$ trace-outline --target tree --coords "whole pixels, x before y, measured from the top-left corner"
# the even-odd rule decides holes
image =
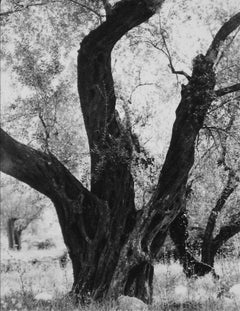
[[[8,244],[10,249],[15,249],[20,250],[22,245],[21,246],[21,241],[22,233],[29,225],[31,223],[38,218],[42,211],[44,207],[48,205],[46,198],[39,193],[35,191],[27,186],[8,176],[4,176],[1,180],[1,223],[2,227],[7,231],[8,239]]]
[[[236,234],[240,232],[239,219],[239,194],[237,190],[239,183],[239,159],[234,156],[234,152],[239,152],[239,146],[237,143],[239,140],[239,131],[237,122],[238,110],[237,102],[234,98],[230,100],[230,104],[222,107],[225,111],[222,118],[220,126],[218,128],[211,119],[211,111],[208,115],[208,119],[205,123],[202,135],[208,135],[209,144],[207,144],[202,151],[200,168],[193,170],[191,180],[188,187],[191,191],[187,190],[190,195],[192,191],[195,198],[186,199],[185,204],[190,206],[190,214],[191,212],[191,205],[197,200],[199,206],[197,208],[198,219],[194,220],[194,228],[198,230],[195,238],[191,238],[190,246],[187,241],[189,234],[187,231],[188,221],[186,214],[187,207],[186,207],[181,219],[176,218],[174,225],[171,225],[170,233],[174,236],[174,230],[176,226],[181,226],[183,239],[179,241],[178,247],[180,259],[183,263],[187,276],[191,276],[194,274],[203,275],[209,271],[209,268],[214,266],[214,258],[219,251],[223,244]],[[201,255],[201,263],[207,264],[201,266],[189,253],[189,249],[193,243]],[[209,205],[214,206],[209,210],[200,206]],[[203,195],[196,193],[204,190],[205,190]],[[210,170],[216,174],[207,174]],[[213,153],[212,148],[218,149]],[[200,212],[205,216],[199,217]],[[203,162],[204,156],[208,158]],[[204,144],[206,145],[206,140],[204,139]],[[222,101],[221,106],[223,105],[224,101]],[[229,147],[233,144],[235,146]],[[206,225],[204,229],[204,222]],[[197,187],[194,183],[198,184]],[[202,184],[202,190],[200,184]]]
[[[134,143],[130,132],[121,122],[119,115],[115,109],[116,101],[111,65],[111,53],[115,44],[131,29],[148,20],[165,1],[137,0],[123,0],[106,9],[106,20],[86,36],[82,41],[78,56],[78,88],[91,157],[91,190],[86,189],[50,151],[42,152],[20,143],[1,130],[1,170],[25,183],[50,198],[54,204],[57,212],[65,243],[68,248],[73,267],[74,282],[72,291],[83,298],[89,295],[97,300],[107,296],[116,297],[121,294],[135,296],[147,302],[152,300],[153,262],[162,246],[170,226],[182,210],[188,176],[194,162],[195,140],[204,122],[208,109],[217,96],[221,96],[240,89],[238,84],[214,91],[216,83],[214,64],[216,63],[221,43],[240,25],[240,13],[233,16],[218,31],[205,55],[201,54],[194,59],[192,72],[187,84],[182,86],[181,100],[176,112],[176,118],[173,128],[170,145],[160,173],[156,188],[148,203],[140,210],[135,210],[133,178],[131,172],[131,163]],[[175,233],[181,233],[176,227]]]

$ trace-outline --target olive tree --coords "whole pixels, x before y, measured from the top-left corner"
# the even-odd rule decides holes
[[[50,198],[56,209],[64,240],[72,262],[74,281],[72,292],[83,298],[90,295],[94,299],[100,299],[107,296],[116,297],[122,294],[138,297],[146,302],[152,301],[153,263],[163,244],[169,228],[181,212],[189,173],[194,163],[195,140],[204,123],[206,115],[213,101],[218,97],[240,89],[239,83],[216,90],[215,66],[221,45],[240,24],[240,12],[230,18],[218,31],[205,54],[198,55],[194,58],[191,75],[184,74],[188,82],[182,86],[181,100],[176,111],[176,118],[173,126],[170,144],[164,163],[160,172],[156,188],[149,201],[139,210],[135,209],[134,194],[134,183],[131,171],[134,145],[132,135],[121,121],[116,109],[116,100],[111,63],[111,54],[115,45],[128,31],[146,21],[155,14],[156,10],[160,10],[165,0],[123,0],[116,2],[112,7],[107,1],[103,1],[106,11],[106,19],[83,39],[78,54],[77,76],[81,108],[88,140],[91,162],[91,189],[89,190],[48,150],[43,152],[18,142],[1,129],[1,147],[0,151],[1,171],[14,177]],[[180,237],[181,231],[175,226],[175,235]]]

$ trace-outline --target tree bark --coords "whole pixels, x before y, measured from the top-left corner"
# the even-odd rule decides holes
[[[227,240],[240,231],[239,221],[240,217],[238,213],[230,224],[221,228],[219,234],[214,238],[213,233],[215,229],[217,218],[219,214],[225,206],[226,201],[236,188],[238,184],[238,179],[235,172],[227,167],[228,171],[228,179],[227,183],[223,189],[220,196],[210,214],[205,230],[201,247],[201,261],[196,260],[188,251],[186,241],[188,237],[187,224],[188,226],[188,220],[185,212],[181,212],[175,219],[171,225],[169,231],[178,253],[178,257],[183,266],[186,277],[192,277],[193,275],[202,276],[210,272],[211,271],[215,277],[216,276],[214,269],[214,259],[219,249]],[[186,200],[182,202],[183,209],[186,208]]]
[[[141,264],[152,264],[152,262],[158,255],[159,251],[163,244],[169,227],[176,217],[181,211],[182,205],[181,203],[185,196],[185,190],[188,174],[194,162],[194,147],[196,137],[203,124],[204,118],[210,105],[213,100],[212,94],[215,83],[215,76],[213,71],[212,64],[207,61],[204,56],[200,55],[195,62],[191,79],[189,83],[182,88],[182,98],[176,113],[176,120],[173,127],[172,137],[169,148],[159,179],[156,191],[148,204],[137,216],[136,224],[121,252],[117,267],[113,276],[111,284],[111,294],[115,296],[128,280],[128,276],[132,275],[136,280],[138,274],[133,274]]]
[[[214,258],[218,249],[220,247],[214,238],[213,234],[218,216],[221,211],[224,207],[226,202],[229,197],[233,192],[237,186],[236,178],[236,174],[232,171],[230,171],[228,176],[228,180],[215,206],[212,210],[208,219],[207,225],[205,231],[203,239],[202,248],[202,261],[207,264],[213,267],[214,263]]]
[[[240,232],[240,213],[236,214],[238,215],[233,215],[236,217],[230,223],[226,225],[221,227],[219,233],[212,239],[211,244],[211,249],[206,252],[206,258],[211,266],[215,265],[214,264],[214,260],[217,253],[219,251],[223,244],[227,242],[232,237]]]
[[[188,224],[188,219],[185,211],[179,214],[172,223],[169,230],[171,239],[172,239],[175,245],[180,263],[182,264],[184,273],[187,277],[198,276],[202,276],[210,272],[212,272],[215,276],[215,273],[211,265],[204,262],[198,260],[189,252],[187,242],[188,236],[188,232],[187,228]]]
[[[131,136],[127,129],[122,125],[115,107],[116,101],[111,66],[111,52],[114,46],[126,32],[150,18],[155,12],[146,1],[135,0],[131,1],[122,1],[115,5],[107,16],[106,22],[93,31],[82,41],[78,59],[78,87],[83,115],[90,148],[91,164],[91,192],[108,204],[110,216],[108,238],[98,247],[102,248],[101,266],[97,267],[100,281],[96,284],[95,297],[101,297],[112,285],[111,281],[117,265],[121,250],[128,238],[135,225],[137,216],[134,200],[134,188],[133,179],[131,174],[132,144]],[[127,264],[130,268],[125,270],[126,278],[121,287],[117,287],[118,294],[125,294],[134,295],[149,303],[152,289],[153,268],[149,262],[144,263],[139,261],[134,262],[130,260]]]

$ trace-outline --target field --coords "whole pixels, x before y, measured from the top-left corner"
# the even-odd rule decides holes
[[[10,310],[14,311],[19,310],[67,310],[84,310],[88,311],[93,310],[117,310],[116,303],[108,301],[101,305],[94,304],[90,300],[88,305],[76,307],[67,295],[72,286],[72,275],[70,262],[67,263],[66,267],[61,268],[58,260],[59,254],[55,248],[50,250],[30,250],[26,252],[20,252],[3,250],[1,254],[1,310]],[[216,270],[221,277],[218,281],[214,280],[210,274],[202,278],[187,280],[182,272],[181,266],[176,262],[172,262],[169,264],[156,264],[155,269],[154,294],[154,304],[148,310],[219,310],[240,310],[240,300],[229,292],[229,288],[235,284],[240,283],[240,260],[234,259],[220,259],[216,266]],[[49,301],[36,300],[34,297],[40,293],[44,296],[49,295]]]
[[[61,236],[60,229],[54,214],[51,210],[46,210],[44,218],[38,225],[34,224],[26,230],[23,236],[23,249],[20,251],[9,251],[7,245],[7,238],[3,232],[1,238],[1,311],[9,310],[14,311],[40,310],[63,311],[75,311],[79,310],[90,311],[114,311],[119,310],[115,301],[106,301],[102,304],[96,304],[91,301],[85,306],[75,306],[67,294],[71,290],[72,282],[72,275],[71,264],[68,260],[64,268],[60,266],[59,258],[63,253],[65,249]],[[155,267],[154,290],[154,303],[149,307],[149,311],[169,311],[184,310],[193,311],[197,310],[208,311],[220,311],[224,310],[231,311],[240,311],[240,285],[238,295],[233,295],[229,290],[233,285],[240,284],[240,258],[236,255],[240,252],[236,252],[236,254],[228,258],[218,258],[216,266],[216,271],[220,276],[219,280],[213,279],[211,275],[196,279],[186,279],[178,262],[173,261],[168,264],[158,263]],[[50,237],[54,240],[54,246],[47,249],[37,249],[36,245],[36,241],[43,241]],[[39,300],[35,298],[40,294],[44,298],[49,300]]]

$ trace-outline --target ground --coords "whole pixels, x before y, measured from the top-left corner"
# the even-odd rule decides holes
[[[111,301],[106,301],[101,304],[97,304],[91,301],[86,305],[76,307],[66,293],[70,291],[72,283],[72,274],[70,261],[62,268],[59,258],[63,253],[65,249],[61,237],[60,231],[55,227],[55,221],[52,221],[48,210],[47,218],[49,223],[48,230],[36,230],[36,224],[26,232],[23,238],[23,251],[9,251],[7,248],[7,239],[3,231],[1,235],[1,306],[0,310],[25,311],[29,310],[74,311],[80,310],[89,311],[113,311],[117,310],[117,306],[115,302]],[[179,263],[173,261],[168,264],[156,263],[155,268],[154,291],[154,301],[148,310],[157,311],[193,310],[212,311],[219,310],[236,311],[240,309],[240,291],[238,297],[233,295],[229,290],[234,284],[240,284],[240,259],[236,256],[225,258],[218,258],[216,265],[216,271],[220,276],[219,280],[214,280],[211,275],[196,279],[186,279]],[[50,240],[55,246],[50,244],[48,249],[38,249],[39,246],[47,236],[51,236]],[[35,300],[38,293],[50,300]],[[31,230],[35,231],[35,236]]]

